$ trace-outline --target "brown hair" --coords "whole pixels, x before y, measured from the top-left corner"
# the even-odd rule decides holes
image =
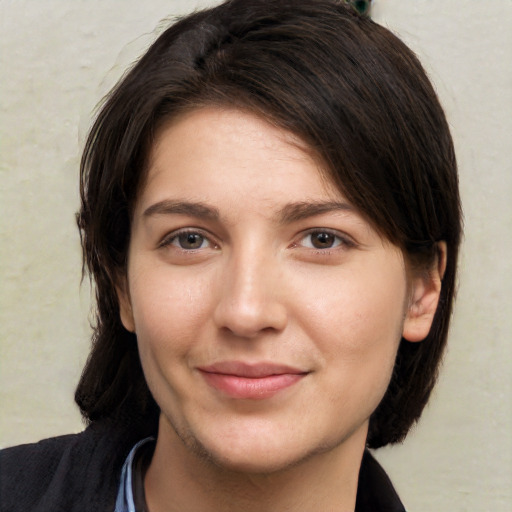
[[[158,125],[185,110],[207,105],[231,106],[249,110],[298,135],[322,161],[327,172],[350,202],[364,214],[387,239],[402,248],[410,263],[427,266],[435,260],[438,241],[446,241],[448,258],[438,307],[429,336],[421,344],[401,341],[391,383],[381,403],[370,419],[368,446],[377,447],[402,440],[422,412],[436,380],[438,368],[446,341],[454,294],[458,249],[461,236],[461,217],[455,156],[447,121],[433,89],[417,57],[389,31],[337,0],[231,0],[211,9],[188,15],[167,29],[109,95],[92,128],[83,155],[81,167],[81,209],[77,216],[82,239],[85,264],[95,282],[97,310],[92,350],[76,392],[76,400],[88,422],[105,419],[156,426],[158,411],[142,375],[135,335],[122,328],[115,289],[116,277],[125,272],[132,209],[143,178],[147,156]]]

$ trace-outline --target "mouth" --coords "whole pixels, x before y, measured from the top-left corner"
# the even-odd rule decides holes
[[[207,384],[216,390],[232,398],[259,400],[269,398],[301,381],[309,372],[291,366],[268,363],[248,364],[234,361],[232,362],[223,362],[197,368]]]

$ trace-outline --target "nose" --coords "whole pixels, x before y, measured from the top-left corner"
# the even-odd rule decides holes
[[[283,283],[278,263],[275,258],[267,255],[259,255],[254,251],[245,251],[244,254],[232,255],[224,270],[219,300],[216,306],[214,314],[214,321],[219,329],[230,331],[233,335],[244,338],[254,338],[265,332],[278,332],[283,330],[287,323],[287,309],[283,299]]]

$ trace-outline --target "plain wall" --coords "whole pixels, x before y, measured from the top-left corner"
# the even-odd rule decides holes
[[[78,207],[78,168],[80,151],[96,104],[133,60],[155,38],[155,29],[164,18],[215,2],[156,0],[143,3],[132,0],[21,0],[0,2],[0,407],[0,446],[7,446],[83,429],[72,394],[89,349],[89,287],[80,285],[81,258],[74,214]],[[466,232],[462,253],[459,291],[449,345],[439,384],[421,422],[403,445],[376,452],[391,476],[406,506],[412,511],[511,511],[512,498],[512,297],[512,201],[512,1],[375,0],[372,17],[400,35],[418,54],[435,84],[452,126],[459,163]]]

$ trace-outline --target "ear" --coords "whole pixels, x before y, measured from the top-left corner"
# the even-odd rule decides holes
[[[442,281],[446,267],[447,255],[446,242],[442,241],[437,244],[437,257],[430,269],[414,277],[411,286],[412,286],[409,304],[404,323],[402,337],[411,342],[418,342],[424,340],[427,336],[430,330],[439,300],[442,285]]]
[[[130,297],[128,284],[126,276],[123,276],[117,279],[116,290],[119,306],[121,322],[126,330],[133,333],[135,332],[135,325]]]

